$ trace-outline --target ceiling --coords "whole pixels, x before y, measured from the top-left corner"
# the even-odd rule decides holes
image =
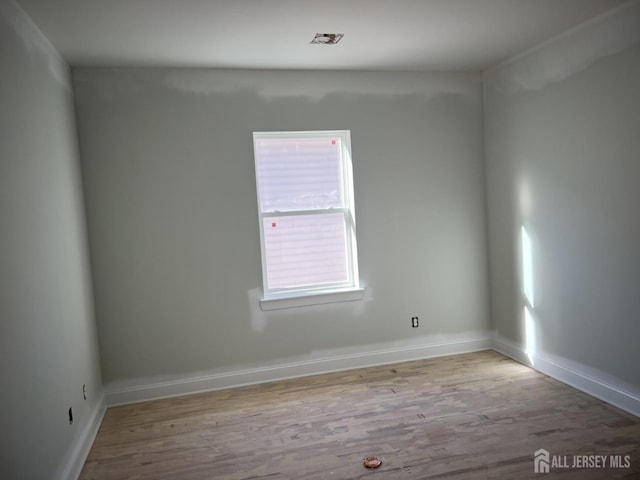
[[[152,66],[293,69],[424,70],[473,71],[483,70],[622,4],[623,0],[242,0],[16,0],[67,61],[73,66]],[[344,38],[336,45],[309,44],[316,33],[344,33]]]

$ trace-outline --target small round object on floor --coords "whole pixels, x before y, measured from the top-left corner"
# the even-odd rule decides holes
[[[366,457],[363,462],[363,465],[367,468],[368,468],[372,469],[377,468],[382,464],[382,460],[378,457],[372,456],[368,457]]]

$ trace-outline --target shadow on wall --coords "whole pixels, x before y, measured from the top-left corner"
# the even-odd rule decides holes
[[[540,90],[551,84],[562,81],[585,70],[598,61],[623,51],[640,41],[640,7],[638,2],[631,1],[593,21],[589,28],[583,28],[573,32],[569,35],[556,39],[553,50],[542,48],[529,54],[526,62],[507,63],[490,72],[486,78],[490,80],[489,86],[502,93],[514,93]]]

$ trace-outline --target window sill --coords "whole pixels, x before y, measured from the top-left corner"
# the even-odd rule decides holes
[[[264,298],[260,300],[260,306],[263,311],[291,308],[341,302],[362,300],[365,292],[365,288],[352,288],[346,289],[317,292],[311,292],[281,295],[268,298]]]

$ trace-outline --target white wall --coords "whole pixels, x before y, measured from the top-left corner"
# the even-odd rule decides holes
[[[283,364],[482,336],[488,327],[481,86],[479,74],[393,74],[358,72],[297,72],[75,68],[74,77],[104,380],[108,390],[211,372]],[[261,267],[252,144],[252,131],[351,129],[355,173],[355,194],[361,278],[368,290],[364,301],[267,312],[260,311]],[[421,328],[410,329],[410,316],[419,315]]]
[[[53,50],[11,2],[1,2],[0,7],[0,228],[0,445],[0,478],[33,480],[55,478],[71,478],[78,463],[83,461],[84,448],[100,415],[103,400],[88,259],[85,223],[69,71]],[[73,407],[74,424],[68,425],[68,407]],[[83,400],[82,385],[87,384],[88,400]]]
[[[484,94],[491,285],[492,324],[501,339],[522,346],[527,340],[523,327],[519,238],[521,224],[529,230],[533,246],[534,309],[536,357],[551,359],[622,388],[640,398],[640,316],[640,215],[638,211],[640,200],[640,4],[636,2],[565,35],[484,75]]]

